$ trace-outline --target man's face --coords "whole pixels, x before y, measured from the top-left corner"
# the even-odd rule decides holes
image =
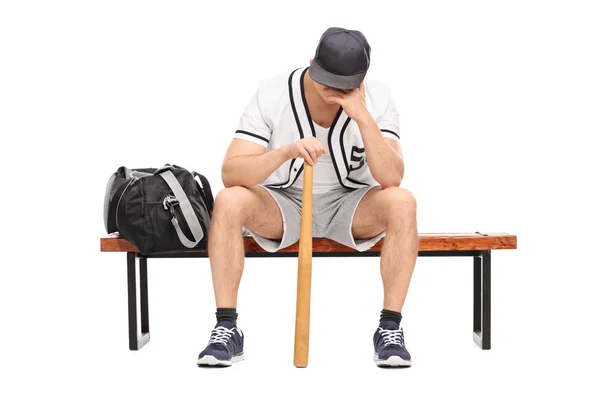
[[[321,84],[315,81],[313,81],[314,86],[318,94],[327,104],[336,105],[337,103],[330,101],[324,100],[328,97],[336,95],[336,93],[343,92],[345,92],[339,89],[337,89],[331,88],[327,86]]]

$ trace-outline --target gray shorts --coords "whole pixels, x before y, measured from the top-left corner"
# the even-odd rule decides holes
[[[340,186],[340,188],[324,193],[313,195],[313,237],[324,237],[360,251],[367,251],[385,235],[385,231],[370,239],[354,239],[352,235],[352,223],[358,204],[364,196],[372,187],[368,187],[357,189],[347,189]],[[245,228],[248,235],[253,237],[262,248],[269,252],[274,252],[296,243],[300,237],[300,229],[302,198],[302,190],[294,188],[281,189],[275,188],[270,188],[260,185],[268,191],[277,203],[281,212],[283,221],[283,236],[281,240],[276,240],[265,238]]]

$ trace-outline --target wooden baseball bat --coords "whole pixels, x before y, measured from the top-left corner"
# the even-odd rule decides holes
[[[294,352],[294,365],[297,367],[306,367],[308,364],[310,313],[311,280],[312,266],[312,210],[313,188],[313,167],[305,161],[304,166],[303,191],[302,198],[302,208],[298,257],[297,301],[296,314],[295,339]]]

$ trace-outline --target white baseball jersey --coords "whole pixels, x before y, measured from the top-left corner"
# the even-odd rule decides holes
[[[310,136],[318,137],[330,154],[320,156],[314,170],[314,188],[315,194],[331,185],[331,177],[334,173],[338,184],[347,188],[356,188],[378,185],[370,172],[360,131],[356,123],[348,117],[341,107],[326,135],[317,135],[317,129],[321,128],[312,121],[304,94],[304,76],[309,68],[301,68],[289,73],[281,74],[262,82],[241,116],[235,138],[251,141],[265,147],[267,151],[279,148]],[[392,138],[399,141],[399,115],[396,109],[388,86],[382,83],[365,79],[366,106],[376,122],[384,137]],[[270,175],[263,184],[270,187],[287,188],[293,185],[301,187],[304,158],[298,158],[287,161]]]
[[[329,153],[320,155],[317,162],[313,167],[313,193],[317,194],[327,192],[333,189],[339,188],[340,184],[336,174],[331,156]],[[324,128],[313,122],[315,130],[316,137],[325,148],[328,148],[327,142],[328,138],[329,128]],[[300,176],[292,186],[301,190],[303,185],[303,173]]]

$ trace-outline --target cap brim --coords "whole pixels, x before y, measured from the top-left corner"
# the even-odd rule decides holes
[[[328,87],[344,90],[350,90],[359,86],[365,78],[367,72],[350,76],[336,75],[324,70],[314,59],[309,68],[309,74],[312,79],[317,82]]]

